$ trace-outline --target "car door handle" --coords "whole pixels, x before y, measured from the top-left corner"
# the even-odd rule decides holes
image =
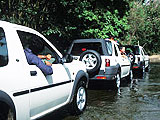
[[[37,71],[30,71],[30,75],[32,76],[36,76],[37,75]]]

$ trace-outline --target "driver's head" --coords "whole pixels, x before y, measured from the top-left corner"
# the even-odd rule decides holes
[[[37,38],[32,38],[34,39],[30,41],[29,49],[31,49],[33,53],[37,55],[41,52],[42,52],[43,48],[44,50],[44,45],[42,41],[41,40]]]

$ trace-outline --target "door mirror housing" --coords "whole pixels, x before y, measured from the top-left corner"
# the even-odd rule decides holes
[[[73,61],[73,56],[70,54],[66,54],[61,60],[62,65],[64,63],[69,63]]]

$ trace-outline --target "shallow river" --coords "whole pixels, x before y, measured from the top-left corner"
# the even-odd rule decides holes
[[[121,86],[120,91],[121,92],[118,92],[114,90],[107,89],[103,90],[104,89],[94,90],[88,90],[88,100],[87,107],[83,114],[79,116],[70,116],[64,108],[53,113],[41,119],[42,120],[160,120],[160,63],[155,63],[150,65],[150,71],[145,73],[143,77],[139,77],[135,76],[135,77],[131,83],[127,83]]]

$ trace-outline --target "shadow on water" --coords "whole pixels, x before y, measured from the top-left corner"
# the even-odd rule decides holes
[[[134,79],[130,82],[125,81],[122,85],[119,90],[119,92],[113,88],[109,85],[107,86],[103,83],[100,85],[99,83],[93,84],[93,86],[89,88],[88,93],[88,101],[87,106],[85,111],[82,115],[76,116],[72,116],[67,112],[66,108],[63,108],[52,113],[45,117],[39,120],[158,120],[160,117],[160,73],[159,75],[160,69],[160,63],[156,64],[155,63],[150,65],[150,71],[141,76],[134,76]]]

